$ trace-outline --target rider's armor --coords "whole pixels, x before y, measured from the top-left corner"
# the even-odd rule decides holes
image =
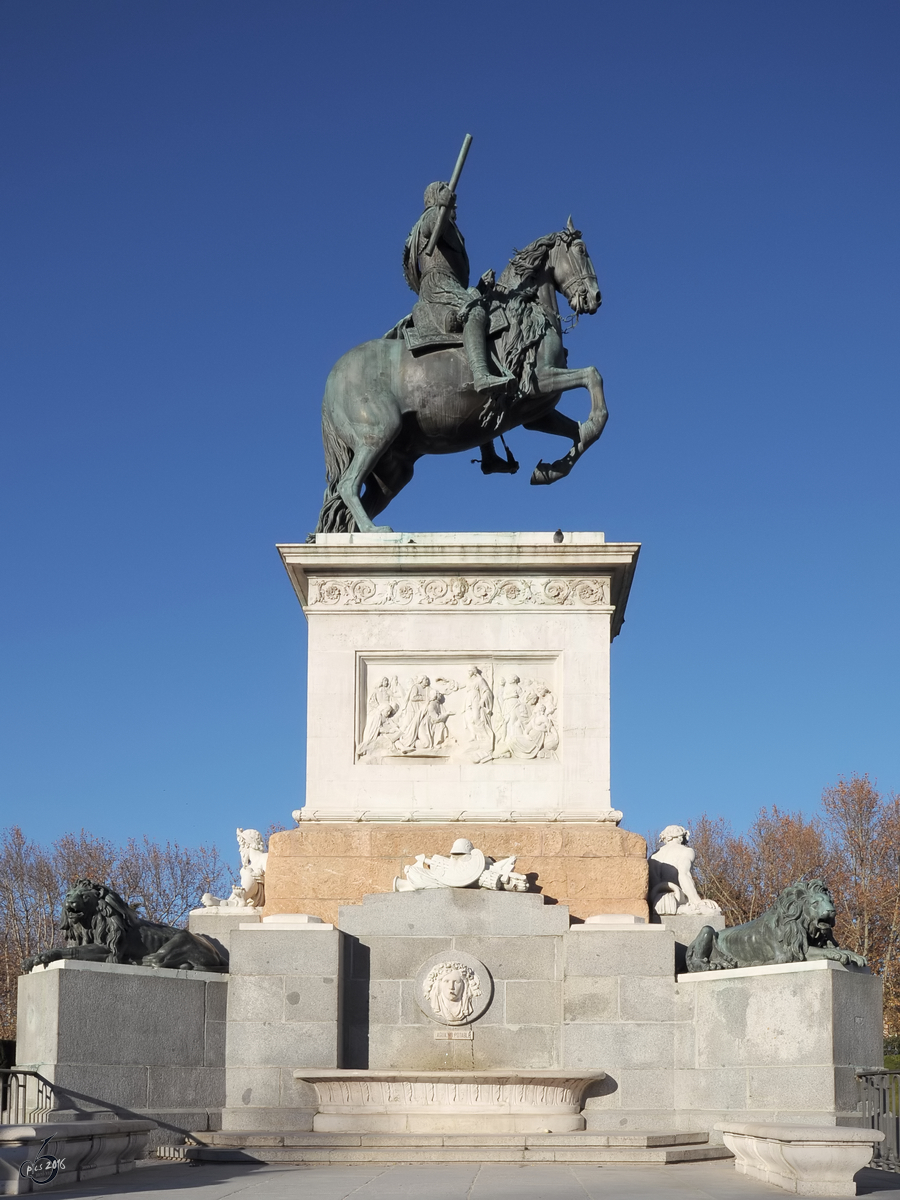
[[[507,389],[509,378],[491,374],[487,350],[488,316],[481,291],[469,287],[470,266],[463,237],[456,224],[453,209],[446,216],[441,234],[431,256],[425,252],[442,210],[436,201],[441,192],[447,193],[446,185],[432,184],[425,192],[425,210],[408,237],[404,250],[404,273],[409,285],[419,298],[412,310],[417,331],[425,335],[429,332],[445,335],[461,334],[476,391],[488,393]]]

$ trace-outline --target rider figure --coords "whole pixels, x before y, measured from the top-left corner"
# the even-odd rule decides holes
[[[456,198],[445,182],[434,182],[426,189],[424,197],[425,210],[408,237],[404,249],[404,273],[409,286],[420,297],[413,311],[418,325],[432,326],[440,333],[461,333],[476,392],[490,394],[506,391],[511,381],[508,375],[491,375],[487,349],[488,315],[482,291],[468,287],[470,267],[463,237],[456,224]],[[448,210],[440,237],[430,256],[425,251],[440,215],[442,206],[447,206]]]

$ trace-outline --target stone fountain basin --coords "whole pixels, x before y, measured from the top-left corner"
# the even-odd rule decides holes
[[[449,1071],[305,1070],[295,1070],[293,1079],[313,1085],[318,1093],[318,1108],[313,1125],[314,1132],[493,1133],[564,1133],[585,1129],[582,1102],[587,1087],[604,1079],[605,1072],[521,1071]]]

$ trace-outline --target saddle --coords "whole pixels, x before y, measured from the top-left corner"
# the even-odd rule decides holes
[[[410,352],[417,356],[442,349],[464,346],[462,332],[446,332],[439,329],[428,317],[427,310],[424,305],[415,304],[412,312],[404,317],[383,336],[387,339],[404,339]],[[488,337],[492,338],[509,328],[509,320],[500,301],[496,300],[491,302],[489,309]]]

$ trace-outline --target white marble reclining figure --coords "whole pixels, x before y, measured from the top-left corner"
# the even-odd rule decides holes
[[[516,856],[495,860],[474,847],[468,839],[460,838],[454,843],[449,856],[434,855],[429,858],[418,854],[414,863],[404,867],[405,880],[396,876],[392,887],[395,892],[442,888],[480,888],[524,892],[529,889],[526,875],[515,871]]]

